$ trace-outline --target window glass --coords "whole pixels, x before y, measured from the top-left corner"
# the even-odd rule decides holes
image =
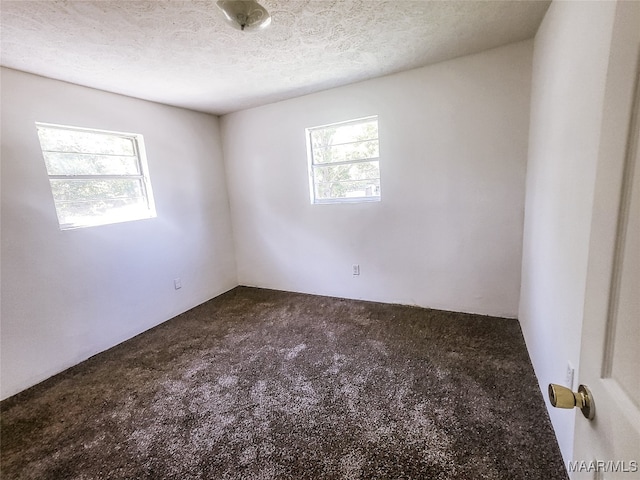
[[[142,135],[91,130],[65,126],[37,123],[37,130],[59,222],[61,229],[68,229],[156,217],[146,162]]]
[[[329,203],[363,201],[375,201],[380,199],[380,181],[378,120],[377,116],[307,129],[308,155],[312,203]]]

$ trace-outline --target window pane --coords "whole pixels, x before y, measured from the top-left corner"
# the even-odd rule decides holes
[[[39,125],[38,130],[42,151],[89,153],[108,155],[120,155],[124,156],[135,155],[133,140],[125,137],[97,132],[48,127]]]
[[[114,199],[131,198],[143,196],[143,191],[141,179],[135,179],[127,178],[125,179],[116,179],[112,180],[108,179],[93,180],[79,179],[50,179],[53,194],[56,202],[77,202],[98,200],[103,199],[107,201]]]
[[[316,199],[346,198],[353,197],[375,197],[380,196],[380,182],[379,161],[371,161],[352,164],[331,166],[322,166],[314,167],[314,184]]]
[[[318,166],[314,167],[314,175],[317,182],[327,182],[353,180],[360,180],[375,179],[380,177],[379,165],[379,161],[375,160],[376,161],[353,163],[355,164],[337,165],[333,166],[329,165]]]
[[[123,201],[113,201],[109,207],[105,206],[101,201],[77,203],[67,203],[61,206],[57,206],[57,214],[60,225],[67,228],[71,227],[94,226],[148,218],[152,216],[148,209],[144,198],[139,198],[134,200]]]
[[[147,218],[151,215],[145,198],[141,179],[91,180],[64,180],[50,179],[51,187],[60,224],[85,225],[96,225],[140,218]]]
[[[47,169],[49,175],[137,175],[141,174],[137,157],[133,156],[111,156],[71,153],[63,153],[43,152],[44,157]]]
[[[376,198],[380,198],[380,179],[361,181],[353,181],[326,183],[315,184],[316,200],[326,200],[344,198],[368,198],[366,197]]]
[[[367,140],[352,143],[321,147],[318,148],[313,151],[313,160],[315,164],[319,164],[326,163],[375,158],[379,157],[378,140]]]
[[[311,130],[311,141],[314,149],[333,145],[365,140],[378,140],[378,126],[377,117],[372,119],[350,123],[340,124]]]

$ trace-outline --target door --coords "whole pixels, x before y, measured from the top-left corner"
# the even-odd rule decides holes
[[[639,77],[640,53],[640,1],[620,1],[617,6],[607,79],[596,185],[594,198],[580,364],[580,383],[590,388],[595,407],[595,418],[590,421],[579,414],[576,420],[574,447],[574,461],[568,466],[572,479],[623,480],[640,479],[640,81]]]

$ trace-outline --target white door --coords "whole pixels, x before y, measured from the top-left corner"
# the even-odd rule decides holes
[[[571,477],[576,479],[629,480],[640,479],[640,77],[640,1],[620,1],[617,6],[607,80],[595,194],[594,199],[580,364],[580,383],[590,388],[595,406],[595,418],[590,421],[577,412],[574,446],[574,460],[569,466]]]

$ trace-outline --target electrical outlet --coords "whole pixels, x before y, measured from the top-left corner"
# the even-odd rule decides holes
[[[181,280],[180,278],[176,278],[175,280],[174,278],[174,286],[175,290],[182,288]]]
[[[352,267],[352,273],[355,277],[356,276],[360,275],[360,266],[357,264],[353,264]]]
[[[569,388],[573,390],[574,374],[574,368],[573,368],[571,363],[567,362],[566,374],[565,379],[565,385]]]

